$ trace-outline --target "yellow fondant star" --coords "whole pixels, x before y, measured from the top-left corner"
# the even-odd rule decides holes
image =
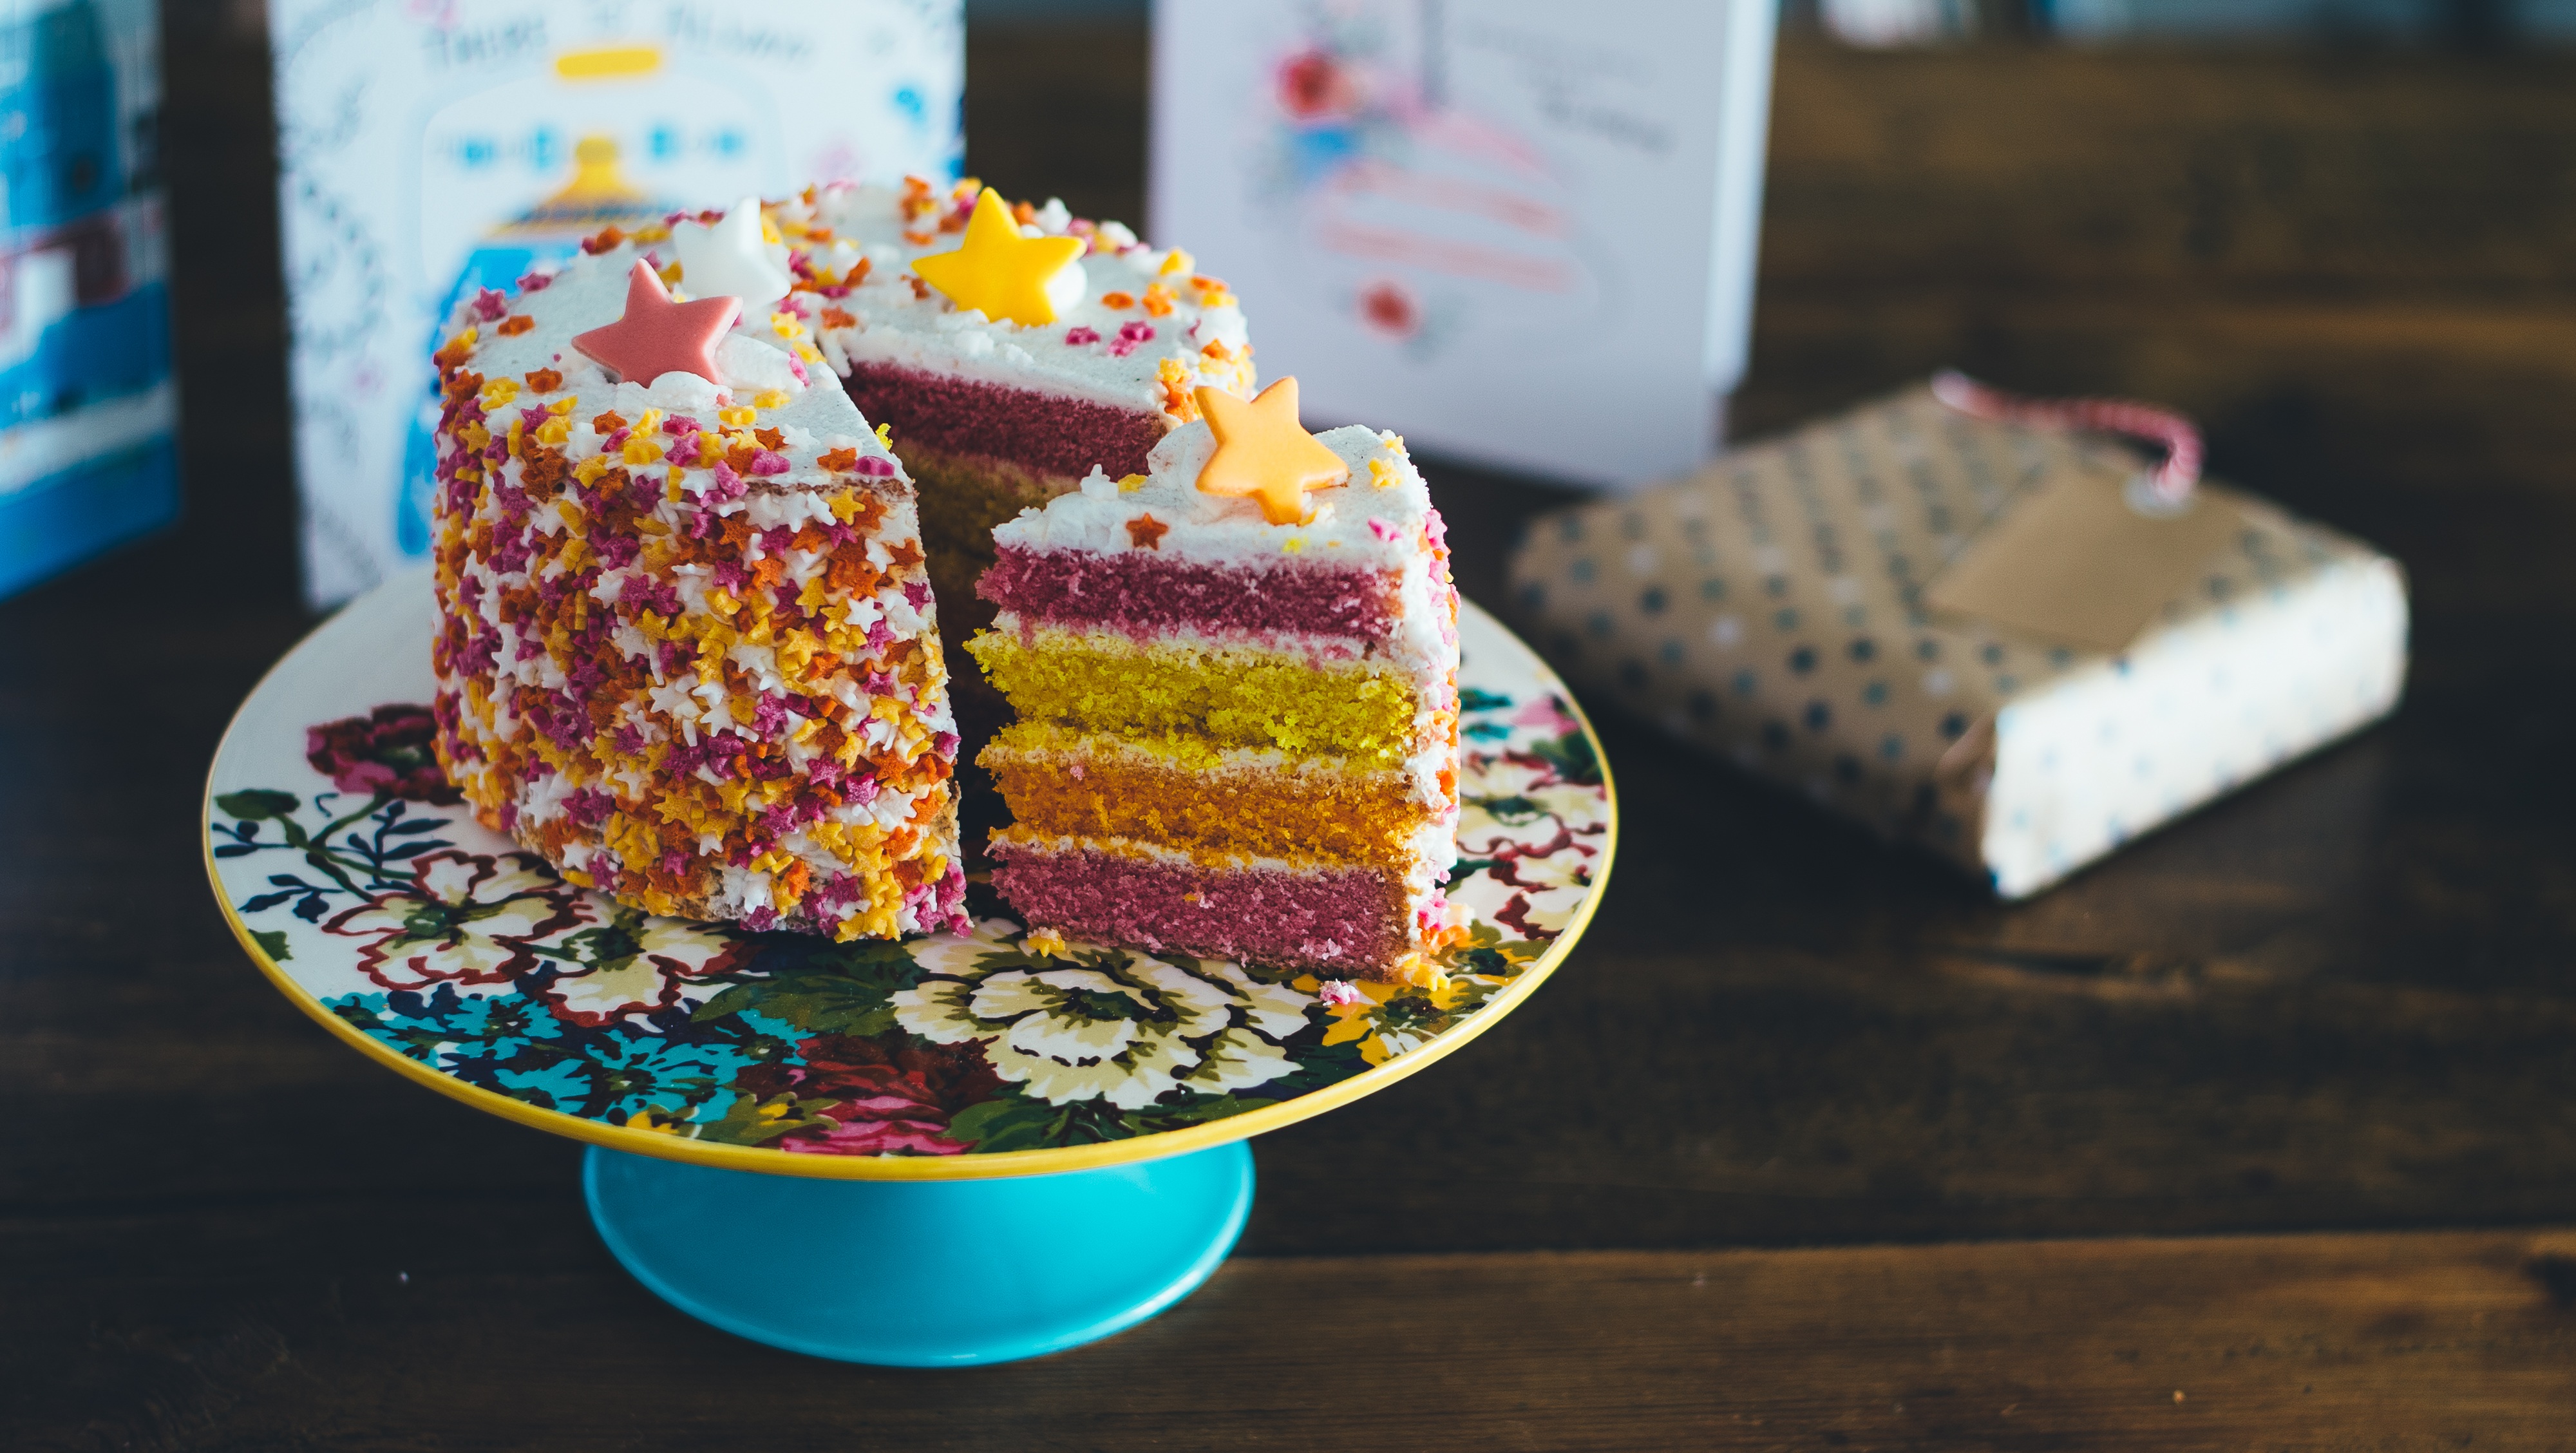
[[[963,309],[980,309],[989,318],[1030,327],[1054,322],[1059,310],[1079,302],[1085,279],[1077,261],[1086,246],[1081,238],[1061,236],[1023,237],[1008,205],[989,187],[982,192],[966,226],[962,245],[954,251],[923,256],[913,261],[913,271]]]
[[[1297,381],[1292,375],[1278,379],[1250,401],[1208,386],[1195,389],[1195,398],[1218,445],[1198,475],[1197,489],[1218,496],[1257,498],[1267,522],[1277,525],[1302,523],[1309,514],[1304,492],[1346,484],[1350,473],[1345,461],[1303,429],[1299,419]]]

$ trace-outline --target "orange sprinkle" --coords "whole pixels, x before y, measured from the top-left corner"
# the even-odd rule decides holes
[[[535,325],[532,316],[521,314],[514,314],[502,320],[496,330],[501,336],[515,336],[532,330]]]
[[[1134,296],[1122,291],[1112,291],[1102,295],[1100,301],[1103,306],[1112,309],[1123,309],[1133,306],[1135,302]]]
[[[1143,309],[1150,315],[1158,317],[1167,315],[1172,311],[1174,303],[1172,291],[1162,283],[1153,283],[1146,288],[1142,300]]]
[[[532,391],[543,393],[555,391],[563,385],[563,376],[560,371],[548,367],[527,372],[524,377],[527,384]]]

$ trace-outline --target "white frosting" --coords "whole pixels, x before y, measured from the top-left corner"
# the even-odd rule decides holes
[[[677,254],[690,295],[704,297],[731,295],[740,299],[747,313],[763,312],[790,291],[793,280],[784,266],[772,256],[764,236],[761,207],[757,198],[744,198],[715,223],[707,226],[685,218],[672,225],[671,247]]]
[[[850,325],[819,330],[818,343],[836,370],[871,362],[1149,412],[1164,409],[1163,363],[1176,359],[1189,370],[1189,382],[1251,393],[1247,338],[1243,313],[1227,294],[1202,291],[1172,251],[1147,247],[1123,226],[1107,222],[1088,232],[1054,199],[1021,228],[1025,235],[1084,235],[1091,249],[1046,286],[1058,316],[1050,324],[1023,326],[958,309],[935,288],[916,289],[910,263],[922,255],[956,250],[963,238],[957,231],[938,231],[938,221],[973,196],[939,198],[935,213],[907,220],[903,193],[889,187],[840,184],[769,209],[792,238],[808,225],[831,228],[832,240],[803,247],[814,276],[840,282],[865,258],[869,265],[864,280],[831,303],[855,319]],[[1169,294],[1170,311],[1156,317],[1141,304],[1148,288],[1158,284]],[[1104,300],[1115,293],[1136,300],[1119,309]],[[775,244],[770,254],[784,266],[788,244]]]
[[[622,245],[577,258],[540,286],[497,303],[504,316],[492,317],[495,306],[468,299],[450,320],[449,335],[470,326],[478,335],[468,366],[489,381],[511,379],[521,386],[515,398],[491,411],[496,426],[521,409],[575,401],[564,415],[572,426],[567,452],[576,459],[598,450],[600,440],[589,419],[611,410],[635,424],[648,408],[691,418],[711,433],[774,427],[782,436],[787,472],[750,479],[755,491],[810,489],[834,484],[817,461],[824,452],[846,447],[884,461],[901,478],[901,468],[827,370],[797,356],[796,346],[811,329],[787,311],[747,310],[715,350],[721,383],[674,371],[646,383],[617,380],[571,345],[575,335],[616,322],[624,312],[629,275],[638,256],[659,264],[669,244]],[[754,406],[769,399],[750,426],[726,426],[717,419],[718,408]],[[558,387],[540,392],[527,382],[528,374],[548,368],[563,375]],[[692,469],[684,477],[688,487],[703,488],[713,480],[709,470]],[[526,316],[534,326],[512,335],[501,330],[510,315]]]
[[[1307,494],[1312,513],[1302,525],[1270,525],[1256,499],[1205,494],[1196,487],[1199,474],[1216,446],[1205,422],[1195,422],[1167,434],[1149,454],[1149,472],[1141,482],[1122,485],[1097,469],[1080,487],[995,528],[996,544],[1027,549],[1121,552],[1134,547],[1127,525],[1148,515],[1169,528],[1155,547],[1168,556],[1211,563],[1386,570],[1403,569],[1424,553],[1419,543],[1432,509],[1427,487],[1396,436],[1352,425],[1315,436],[1351,469],[1348,484]]]

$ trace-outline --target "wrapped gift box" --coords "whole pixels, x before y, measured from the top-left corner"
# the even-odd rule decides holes
[[[1926,587],[1983,530],[2051,482],[2137,477],[2139,456],[2105,439],[1979,420],[1951,411],[1923,387],[1724,457],[1691,478],[1624,499],[1565,510],[1534,521],[1510,564],[1515,609],[1544,651],[1573,682],[1876,828],[1956,861],[2011,899],[2034,893],[2146,831],[2388,713],[2404,681],[2408,609],[2400,567],[2366,545],[2222,485],[2201,484],[2203,505],[2237,511],[2236,527],[2122,651],[2087,649],[1929,609]]]

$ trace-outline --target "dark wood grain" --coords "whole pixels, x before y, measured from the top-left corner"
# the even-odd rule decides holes
[[[270,1218],[259,1235],[207,1222],[179,1241],[137,1245],[135,1224],[104,1219],[55,1230],[45,1243],[117,1258],[77,1288],[106,1314],[62,1337],[10,1326],[0,1340],[55,1448],[678,1450],[842,1447],[937,1450],[1315,1449],[1787,1449],[2564,1448],[2576,1395],[2576,1237],[2538,1233],[2429,1233],[1808,1250],[1237,1257],[1179,1308],[1115,1340],[1032,1362],[967,1372],[899,1373],[762,1353],[677,1314],[625,1277],[588,1235],[569,1196],[514,1220],[480,1197],[441,1198],[384,1210],[354,1248],[342,1208],[305,1201]]]
[[[867,1373],[772,1355],[689,1324],[616,1273],[580,1221],[572,1147],[425,1094],[344,1051],[264,987],[206,899],[195,832],[204,764],[235,702],[297,633],[264,57],[255,15],[174,4],[169,131],[191,514],[176,532],[0,606],[0,807],[0,1445],[75,1448],[914,1446],[2133,1446],[2562,1444],[2576,1417],[2565,1322],[2576,1279],[2542,1234],[2382,1235],[2393,1228],[2576,1224],[2576,775],[2568,772],[2576,483],[2576,61],[1989,49],[1872,56],[1794,45],[1782,56],[1748,427],[1775,427],[1952,362],[2026,389],[2129,391],[2186,405],[2210,423],[2215,469],[2396,552],[2417,590],[2416,667],[2391,724],[2182,822],[2032,904],[2006,909],[1594,704],[1623,787],[1627,836],[1606,909],[1583,948],[1538,999],[1437,1072],[1259,1143],[1263,1190],[1239,1260],[1172,1316],[1107,1345],[1030,1367],[931,1379]],[[1133,219],[1141,204],[1143,36],[1127,30],[976,34],[969,160],[998,185]],[[1469,592],[1489,599],[1516,522],[1558,496],[1541,484],[1433,464]],[[1709,1248],[2256,1231],[2305,1233],[2257,1240],[1713,1253]]]

